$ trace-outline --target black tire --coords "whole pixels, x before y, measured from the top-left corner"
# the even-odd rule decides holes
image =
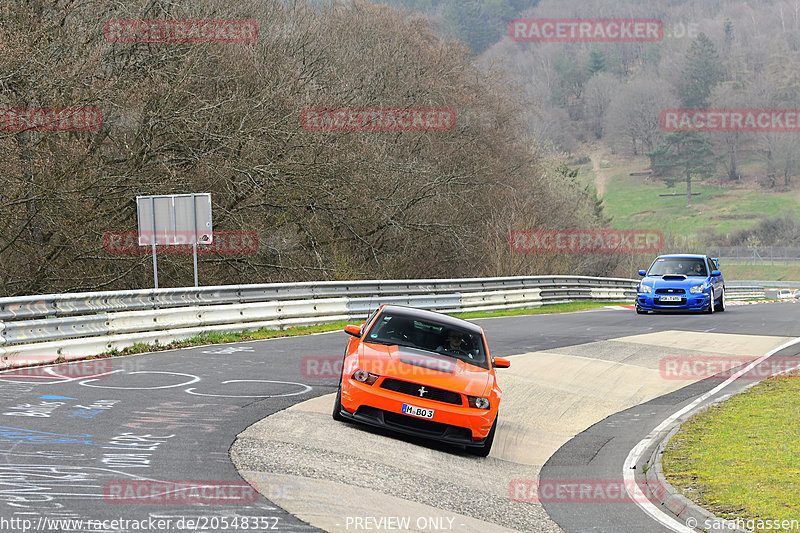
[[[487,457],[491,450],[496,429],[498,421],[499,416],[500,415],[496,416],[492,427],[483,444],[479,446],[467,446],[466,450],[471,454],[481,457]]]
[[[719,300],[719,304],[716,305],[715,310],[718,312],[723,312],[726,310],[725,299],[725,291],[724,286]]]
[[[649,311],[643,310],[637,303],[635,307],[637,315],[638,314],[647,314],[648,312]]]
[[[333,419],[337,421],[343,422],[347,420],[341,415],[342,406],[341,401],[341,382],[337,391],[337,392],[333,409],[332,414]]]
[[[708,314],[713,314],[715,309],[715,297],[713,287],[710,291],[710,294],[709,303],[705,311]]]

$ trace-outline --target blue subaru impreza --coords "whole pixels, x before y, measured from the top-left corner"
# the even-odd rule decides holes
[[[637,289],[636,308],[637,313],[643,314],[649,311],[674,310],[692,310],[710,313],[725,310],[725,291],[724,280],[719,269],[718,261],[706,255],[688,254],[658,256],[647,271],[640,270],[639,275],[644,276]]]

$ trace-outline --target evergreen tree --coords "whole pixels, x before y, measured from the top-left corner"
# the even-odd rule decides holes
[[[682,105],[688,108],[703,108],[708,106],[708,102],[711,92],[716,85],[723,80],[723,70],[718,54],[713,43],[704,33],[700,33],[696,40],[692,42],[686,56],[686,65],[682,76],[678,83],[679,95]]]
[[[552,88],[557,92],[553,96],[556,103],[561,106],[567,106],[580,96],[583,89],[583,85],[587,78],[587,75],[580,65],[567,49],[563,49],[559,52],[554,65],[554,67],[559,76],[559,85]]]
[[[670,175],[685,178],[687,189],[687,208],[692,205],[692,178],[704,179],[714,173],[718,160],[713,150],[709,135],[698,132],[672,132],[664,137],[664,141],[652,151],[647,153],[651,161],[651,167],[656,175]],[[723,80],[723,72],[720,60],[712,41],[704,33],[700,33],[687,52],[685,69],[678,83],[679,96],[683,107],[690,108],[704,108],[708,107],[712,89]]]
[[[670,175],[684,178],[687,186],[687,207],[691,207],[692,191],[692,179],[696,177],[702,179],[712,175],[716,167],[718,159],[714,152],[708,135],[697,132],[676,132],[666,135],[663,143],[647,154],[651,162],[651,168],[657,176]]]
[[[725,20],[724,26],[724,30],[725,42],[729,45],[733,41],[734,37],[734,26],[732,21],[729,18]]]
[[[507,33],[508,24],[525,10],[538,5],[538,0],[372,0],[376,3],[385,3],[394,7],[402,7],[420,11],[436,18],[441,18],[443,32],[450,38],[460,40],[468,44],[475,53],[481,53],[498,41]]]
[[[607,70],[606,55],[602,50],[596,47],[592,47],[589,53],[589,57],[586,69],[590,77],[596,73]]]

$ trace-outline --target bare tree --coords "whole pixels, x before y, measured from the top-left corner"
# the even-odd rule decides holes
[[[200,279],[219,284],[296,280],[480,275],[498,269],[493,256],[503,239],[497,227],[512,227],[534,213],[551,213],[550,222],[592,224],[595,215],[581,188],[554,187],[547,181],[552,163],[528,136],[519,99],[515,98],[496,71],[476,68],[466,46],[440,40],[429,21],[364,1],[319,4],[310,1],[249,3],[214,0],[180,3],[158,0],[76,2],[61,0],[46,4],[34,2],[0,7],[0,84],[3,107],[70,105],[97,106],[103,110],[104,124],[100,132],[0,132],[0,292],[7,294],[145,287],[152,283],[147,256],[112,256],[101,247],[105,230],[135,230],[135,195],[210,191],[216,229],[256,230],[261,246],[255,255],[200,256]],[[102,26],[109,19],[254,19],[260,24],[258,41],[238,44],[112,43],[103,39]],[[303,110],[312,107],[441,107],[454,109],[457,123],[450,131],[369,132],[365,131],[323,132],[304,130],[299,121]],[[188,285],[192,278],[191,258],[169,255],[159,259],[159,282],[165,286]],[[521,207],[514,214],[503,211],[512,199]]]
[[[615,94],[619,87],[619,80],[612,74],[605,72],[600,72],[589,80],[586,85],[583,98],[587,119],[597,139],[602,139],[605,125],[605,114]]]
[[[660,114],[663,109],[674,106],[675,99],[669,91],[667,83],[659,79],[635,79],[617,91],[606,112],[608,124],[608,141],[624,154],[641,155],[653,149],[663,139],[663,132],[660,125]]]

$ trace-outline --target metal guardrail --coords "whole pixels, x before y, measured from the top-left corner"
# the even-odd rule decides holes
[[[726,298],[732,300],[742,300],[764,298],[765,294],[764,288],[754,287],[726,287]]]
[[[292,326],[362,318],[381,304],[391,303],[447,312],[480,311],[533,307],[572,300],[633,301],[638,280],[572,276],[532,276],[467,279],[315,282],[79,293],[0,298],[0,367],[17,366],[59,358],[77,359],[141,343],[167,343],[207,332],[253,330],[265,327],[280,329]],[[732,299],[764,297],[763,287],[753,286],[728,286],[728,297]]]
[[[346,297],[467,292],[485,290],[504,290],[559,286],[568,287],[613,287],[635,281],[613,278],[598,278],[571,276],[538,276],[532,277],[479,278],[467,279],[375,281],[314,282],[162,289],[58,294],[4,298],[0,298],[0,321],[28,318],[58,317],[102,312],[127,311],[196,305],[215,305],[229,303],[246,303],[279,300],[301,300],[331,297]]]
[[[731,286],[742,287],[771,288],[800,288],[800,281],[763,281],[746,280],[742,281],[731,282]]]

